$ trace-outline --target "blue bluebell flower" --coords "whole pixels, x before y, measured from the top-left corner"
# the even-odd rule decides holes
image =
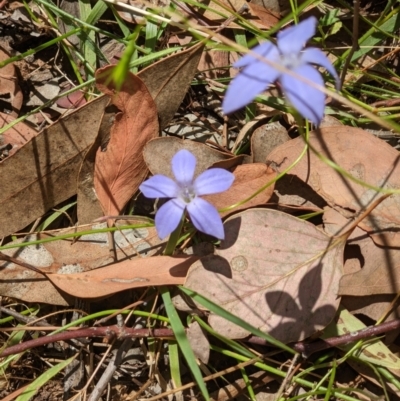
[[[214,168],[206,170],[195,179],[194,178],[196,163],[196,157],[190,152],[186,150],[181,150],[176,153],[172,159],[172,170],[175,180],[160,174],[154,176],[142,183],[139,188],[146,197],[151,198],[172,198],[160,207],[157,212],[155,218],[155,224],[159,237],[163,239],[177,228],[179,224],[183,214],[186,210],[193,224],[199,231],[213,236],[219,239],[224,239],[224,230],[221,218],[216,208],[210,203],[201,198],[199,196],[219,193],[228,189],[232,184],[234,180],[234,175],[226,170],[219,168]]]
[[[282,91],[288,101],[303,117],[308,119],[315,124],[319,126],[324,114],[326,94],[295,76],[296,74],[320,86],[324,86],[323,78],[314,65],[322,66],[335,78],[337,88],[339,88],[340,82],[338,75],[327,56],[321,50],[314,48],[303,49],[306,43],[315,33],[317,22],[316,17],[309,17],[297,25],[280,31],[277,35],[276,45],[270,42],[264,42],[251,50],[258,54],[260,59],[251,54],[246,55],[235,63],[233,67],[243,68],[228,87],[222,106],[226,115],[248,105],[256,96],[264,91],[273,83],[278,81]],[[282,71],[265,62],[261,58],[272,61],[275,65],[284,67],[291,71],[293,75]]]

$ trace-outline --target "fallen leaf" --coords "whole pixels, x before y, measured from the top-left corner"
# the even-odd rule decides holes
[[[19,122],[11,128],[7,129],[0,137],[0,145],[3,146],[10,145],[11,148],[8,151],[7,156],[10,157],[15,154],[18,149],[38,134],[39,133],[28,125],[22,122]],[[0,128],[2,128],[6,125],[12,122],[15,118],[8,114],[2,113],[0,111]],[[0,151],[0,160],[2,160],[1,155]]]
[[[197,160],[195,175],[196,176],[211,167],[217,166],[221,167],[220,162],[229,162],[231,167],[242,162],[243,158],[219,151],[215,150],[204,144],[192,141],[181,140],[173,137],[162,137],[150,141],[145,147],[143,153],[145,161],[150,171],[153,175],[162,174],[174,179],[171,168],[171,161],[173,156],[181,149],[185,149],[194,154]]]
[[[268,155],[275,148],[279,145],[283,144],[291,139],[288,134],[286,129],[278,122],[275,122],[266,124],[260,126],[255,129],[251,137],[251,153],[253,157],[253,163],[265,163]]]
[[[327,204],[325,200],[316,192],[296,176],[289,173],[280,178],[275,184],[274,197],[278,200],[278,210],[292,212],[294,207],[298,210],[311,211],[322,211]]]
[[[76,181],[80,165],[83,160],[84,155],[95,139],[107,99],[102,97],[91,102],[59,120],[44,130],[23,146],[11,157],[4,160],[0,165],[0,175],[2,179],[2,189],[0,193],[0,219],[2,223],[0,229],[0,237],[6,236],[23,228],[31,222],[44,214],[51,208],[76,194]]]
[[[256,18],[251,22],[256,22],[258,26],[261,25],[265,28],[269,29],[274,26],[278,23],[280,19],[280,15],[272,10],[267,8],[262,5],[256,4],[252,2],[247,2],[248,6],[250,10],[252,16]]]
[[[159,117],[160,129],[164,129],[172,119],[181,104],[183,99],[186,94],[196,72],[199,61],[204,48],[204,44],[200,43],[185,50],[163,59],[140,71],[137,75],[146,85],[148,90],[153,98],[156,105]]]
[[[96,79],[97,87],[104,93],[110,96],[113,104],[122,112],[117,114],[111,132],[110,139],[106,149],[98,149],[96,156],[94,180],[96,192],[105,215],[118,215],[137,190],[148,173],[147,167],[143,159],[143,149],[147,142],[158,135],[159,129],[156,106],[144,83],[141,79],[130,73],[126,78],[121,88],[117,91],[110,79],[110,75],[115,67],[108,66],[96,71]]]
[[[186,329],[186,334],[192,349],[195,355],[202,363],[207,364],[209,360],[210,352],[210,344],[206,335],[197,321],[194,321],[189,324],[187,331]]]
[[[350,274],[345,274],[340,281],[339,291],[339,295],[363,296],[375,294],[397,294],[400,290],[400,249],[377,246],[371,238],[363,231],[359,230],[359,236],[348,240],[348,246],[353,246],[358,247],[360,254],[361,270]]]
[[[339,303],[337,292],[339,280],[342,274],[342,265],[343,243],[328,249],[332,244],[331,238],[311,224],[307,222],[277,211],[265,209],[251,209],[228,218],[224,224],[226,237],[214,254],[200,259],[189,270],[185,286],[201,294],[247,322],[285,343],[304,339],[327,325],[333,318]],[[209,320],[210,325],[219,333],[229,338],[242,338],[250,333],[218,316],[211,314]]]
[[[124,290],[148,286],[177,285],[183,284],[188,268],[198,258],[194,256],[184,257],[158,256],[149,258],[124,261],[88,272],[73,274],[49,274],[48,277],[51,282],[59,288],[69,294],[79,298],[92,299],[104,297]]]
[[[79,225],[88,224],[103,216],[103,212],[94,187],[94,175],[96,155],[99,148],[106,149],[108,143],[110,138],[110,133],[115,119],[115,115],[119,110],[113,105],[107,104],[105,107],[103,116],[100,125],[98,133],[94,142],[85,155],[78,174],[77,183],[77,213]],[[109,102],[111,101],[108,96]]]
[[[23,94],[19,86],[18,81],[18,77],[14,63],[10,63],[0,69],[0,95],[6,95],[10,97],[11,115],[16,118],[22,106],[23,100]],[[4,61],[10,58],[10,55],[2,48],[0,48],[0,62]]]
[[[231,187],[226,191],[216,194],[203,196],[203,198],[213,204],[218,209],[222,209],[236,204],[243,201],[252,195],[270,181],[276,177],[276,173],[264,164],[258,163],[252,163],[254,164],[249,164],[237,166],[233,172],[235,179]],[[249,201],[225,212],[220,213],[222,217],[226,216],[238,211],[252,207],[266,204],[272,196],[274,189],[274,183],[259,194]]]
[[[3,250],[4,254],[30,264],[45,272],[64,274],[68,274],[92,270],[115,262],[110,255],[110,247],[107,232],[85,234],[80,237],[61,240],[41,244]],[[61,291],[42,275],[16,264],[0,260],[1,277],[0,282],[0,295],[14,298],[27,302],[35,302],[66,306],[74,304],[74,298]],[[124,260],[128,258],[150,256],[160,251],[160,243],[154,227],[132,228],[114,232],[114,242],[116,249],[116,260]],[[127,225],[142,225],[149,222],[144,218],[116,222],[116,226]],[[49,234],[38,234],[27,237],[24,241],[34,241],[49,238]],[[75,227],[51,234],[55,236],[76,232]],[[106,222],[90,227],[94,229],[106,228]],[[20,243],[21,239],[15,242]]]
[[[202,52],[198,67],[199,72],[203,74],[208,78],[212,79],[216,79],[226,77],[230,77],[230,71],[229,52],[211,49],[210,50]]]
[[[400,188],[400,157],[398,151],[387,144],[383,141],[360,129],[346,126],[326,127],[310,133],[310,143],[316,151],[332,160],[354,177],[376,187],[387,189]],[[345,177],[319,159],[311,150],[289,173],[295,175],[310,186],[324,198],[329,205],[348,217],[355,217],[380,195],[377,191],[363,186]],[[376,243],[386,246],[400,246],[400,195],[392,195],[373,210],[369,216],[359,223],[360,227],[369,232]],[[281,171],[288,167],[300,154],[304,145],[303,139],[299,137],[284,144],[275,149],[268,157],[269,162],[275,163]],[[374,231],[379,232],[375,236]]]

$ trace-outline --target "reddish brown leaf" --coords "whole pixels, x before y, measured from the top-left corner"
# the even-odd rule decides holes
[[[16,117],[21,108],[23,101],[23,94],[19,86],[18,81],[18,76],[14,65],[15,64],[11,63],[0,69],[0,95],[5,95],[10,96],[12,112],[11,111],[12,116]],[[0,61],[4,61],[10,58],[10,55],[2,49],[0,47]]]
[[[399,152],[383,141],[360,129],[346,126],[336,126],[318,129],[310,134],[310,143],[317,152],[332,160],[354,177],[373,186],[387,189],[400,188],[400,162]],[[348,217],[356,216],[381,194],[376,191],[361,185],[344,176],[322,161],[314,152],[310,151],[290,172],[312,187],[319,194],[333,207]],[[358,226],[371,233],[375,242],[384,246],[400,246],[400,195],[396,194],[388,198],[372,211],[369,217],[363,220]],[[267,158],[281,171],[294,162],[300,154],[304,146],[303,138],[296,138],[276,148]],[[373,235],[373,231],[379,231],[378,235]]]
[[[124,290],[148,286],[177,285],[183,284],[185,280],[188,268],[199,258],[194,256],[186,257],[157,256],[149,258],[124,261],[95,270],[83,273],[65,275],[61,274],[50,274],[48,277],[54,285],[69,294],[81,298],[99,298],[119,292]]]
[[[202,197],[215,205],[217,209],[222,209],[237,203],[243,201],[252,195],[264,185],[276,177],[276,172],[264,164],[258,163],[250,164],[237,166],[233,172],[235,176],[235,180],[230,188],[226,191],[218,194],[204,196]],[[274,184],[273,184],[249,201],[228,211],[221,213],[222,216],[226,216],[234,212],[267,203],[274,191]]]
[[[128,201],[138,189],[148,172],[142,153],[145,145],[149,140],[156,137],[159,129],[156,105],[142,80],[129,72],[120,90],[116,89],[110,79],[114,66],[108,66],[97,71],[96,76],[97,87],[112,98],[113,103],[121,112],[116,115],[115,122],[112,128],[110,140],[105,151],[97,150],[95,169],[95,177],[94,181],[96,192],[102,206],[103,212],[107,215],[115,215],[119,214]]]
[[[114,262],[110,255],[109,249],[108,234],[104,232],[83,235],[78,238],[72,238],[36,245],[27,246],[23,248],[17,248],[1,251],[5,254],[35,266],[44,272],[62,274],[78,273],[102,267]],[[2,272],[0,282],[0,295],[12,297],[27,302],[38,302],[64,306],[73,305],[74,299],[59,290],[41,274],[15,264],[0,260],[0,267]],[[138,257],[142,260],[144,256],[151,256],[155,253],[160,251],[161,246],[154,226],[136,229],[132,228],[114,232],[114,240],[117,260]],[[116,225],[142,225],[149,222],[146,218],[117,222]],[[48,238],[46,234],[31,235],[28,240],[36,240]],[[75,232],[75,228],[60,231],[51,235],[60,235]],[[105,228],[105,223],[94,225],[92,229]]]

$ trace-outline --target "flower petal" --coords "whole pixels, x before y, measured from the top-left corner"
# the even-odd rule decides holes
[[[285,29],[281,31],[277,34],[277,45],[282,55],[293,54],[298,54],[303,48],[308,40],[314,35],[316,30],[317,20],[315,17],[311,16],[298,24],[294,26]]]
[[[202,232],[213,236],[219,239],[225,239],[224,230],[221,218],[218,212],[214,206],[208,202],[201,198],[197,197],[187,205],[187,209],[190,217],[193,224],[198,230]]]
[[[277,47],[271,42],[266,41],[260,44],[251,49],[252,52],[254,52],[263,57],[277,61],[279,56],[279,52]],[[247,53],[240,59],[233,64],[233,67],[237,68],[241,68],[251,64],[256,61],[262,61],[250,53]]]
[[[335,78],[337,91],[340,87],[340,80],[338,75],[336,71],[328,57],[319,49],[315,48],[309,48],[304,50],[301,54],[301,58],[302,62],[307,63],[315,64],[319,65],[323,67]]]
[[[196,195],[204,195],[213,194],[225,191],[231,186],[235,178],[234,174],[233,174],[228,171],[221,168],[212,168],[205,171],[196,178],[193,185]]]
[[[229,85],[222,104],[222,108],[225,114],[231,113],[245,106],[253,101],[256,96],[268,88],[269,85],[278,79],[280,72],[274,69],[262,62],[256,61],[243,69],[234,79]]]
[[[179,186],[170,178],[163,175],[159,174],[150,178],[142,183],[139,188],[144,195],[148,198],[159,198],[168,197],[173,198],[177,196],[179,192]]]
[[[155,223],[158,234],[161,240],[163,239],[172,232],[176,229],[181,219],[185,208],[185,204],[178,199],[172,199],[160,207],[157,212],[155,218]]]
[[[292,106],[304,117],[308,119],[317,125],[319,125],[324,115],[325,103],[325,94],[321,91],[294,77],[288,74],[284,74],[281,78],[281,83],[283,91]],[[311,65],[303,65],[293,70],[293,72],[315,83],[315,84],[323,86],[324,82],[320,73]]]
[[[194,175],[196,164],[196,157],[190,152],[188,150],[182,149],[175,154],[172,159],[172,170],[177,182],[181,186],[186,186],[192,183]]]

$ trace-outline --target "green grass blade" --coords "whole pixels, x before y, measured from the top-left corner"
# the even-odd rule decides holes
[[[177,342],[174,340],[169,340],[168,343],[169,356],[170,370],[171,378],[173,382],[174,388],[178,388],[182,386],[179,359],[179,348]]]
[[[97,23],[107,9],[107,4],[102,1],[97,1],[85,20],[87,23],[93,25]]]
[[[168,317],[170,319],[170,323],[175,335],[176,340],[191,372],[205,400],[210,400],[208,392],[199,367],[196,361],[196,359],[185,332],[184,327],[174,306],[168,289],[163,286],[160,290]]]

